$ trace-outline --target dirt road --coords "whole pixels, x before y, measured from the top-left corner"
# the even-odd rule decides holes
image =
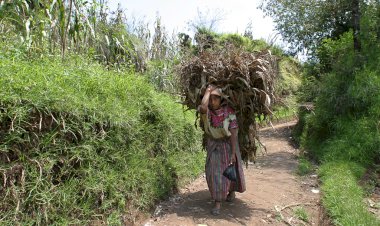
[[[266,145],[268,153],[264,156],[259,157],[256,164],[250,164],[245,171],[247,191],[243,193],[237,193],[237,199],[232,203],[223,202],[220,216],[215,217],[210,214],[210,210],[213,204],[209,194],[204,176],[202,176],[182,190],[179,194],[172,197],[168,200],[158,205],[152,218],[142,224],[146,226],[181,225],[199,225],[197,226],[207,225],[319,225],[319,192],[316,175],[312,175],[301,177],[295,174],[298,164],[296,156],[297,150],[289,143],[290,137],[290,127],[294,125],[294,122],[279,124],[273,128],[267,128],[260,130],[261,141]]]

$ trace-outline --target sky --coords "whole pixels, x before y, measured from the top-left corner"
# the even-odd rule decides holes
[[[228,33],[236,33],[243,34],[248,23],[252,20],[253,36],[256,39],[262,38],[267,41],[275,36],[274,25],[270,17],[265,17],[262,11],[257,8],[262,0],[108,0],[111,11],[116,9],[119,2],[125,11],[127,18],[131,16],[138,18],[142,18],[153,26],[157,13],[161,18],[162,23],[168,32],[190,32],[188,22],[196,20],[199,11],[204,14],[207,13],[212,16],[213,12],[217,11],[222,12],[224,20],[220,22],[217,28],[217,32]]]

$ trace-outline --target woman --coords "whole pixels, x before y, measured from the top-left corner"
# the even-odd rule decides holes
[[[243,171],[241,164],[241,157],[238,142],[238,126],[234,110],[222,103],[222,90],[210,84],[207,88],[202,100],[199,110],[201,114],[201,118],[207,138],[207,143],[206,147],[207,151],[206,165],[205,167],[207,184],[213,200],[215,201],[215,205],[211,212],[214,215],[220,215],[221,202],[222,200],[231,201],[235,198],[235,191],[241,192],[245,192],[245,183]],[[234,164],[237,174],[237,182],[232,182],[222,175],[224,170],[231,164]]]

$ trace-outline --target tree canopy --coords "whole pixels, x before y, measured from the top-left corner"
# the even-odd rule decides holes
[[[354,5],[359,3],[359,1],[341,0],[331,0],[327,1],[321,0],[311,0],[307,1],[295,0],[263,0],[260,7],[266,14],[272,17],[275,23],[275,27],[283,37],[284,40],[291,44],[292,49],[297,52],[299,52],[305,49],[310,52],[314,52],[317,45],[325,38],[336,38],[354,27],[353,15],[358,16],[355,12]]]

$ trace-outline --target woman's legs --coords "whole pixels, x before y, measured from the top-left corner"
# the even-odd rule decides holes
[[[213,151],[208,150],[208,155],[207,157],[205,170],[206,172],[206,179],[208,186],[212,199],[219,202],[226,199],[230,187],[230,183],[227,178],[222,175],[224,170],[228,165],[229,155],[228,157],[228,152],[220,147],[221,145],[212,150]]]
[[[211,211],[211,214],[216,215],[220,215],[221,201],[226,199],[227,194],[230,189],[230,182],[227,178],[222,175],[224,170],[228,166],[230,159],[230,155],[231,149],[227,142],[210,140],[209,139],[207,149],[207,156],[205,169],[206,173],[206,179],[212,199],[215,200],[214,207]]]
[[[214,207],[211,211],[212,214],[214,215],[218,215],[220,214],[221,202],[219,201],[215,201],[215,205]]]
[[[230,191],[227,196],[226,201],[228,202],[232,202],[235,198],[235,191]]]

